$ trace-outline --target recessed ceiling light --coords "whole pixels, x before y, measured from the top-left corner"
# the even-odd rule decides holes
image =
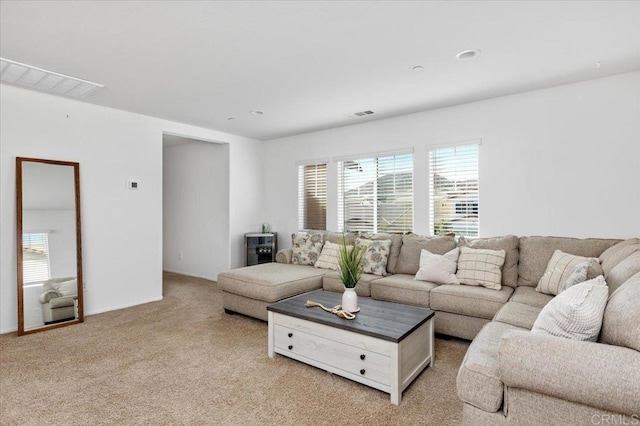
[[[255,115],[263,115],[264,113],[263,111],[259,110],[252,110],[251,109],[250,114]]]
[[[6,59],[0,57],[0,81],[7,83],[17,85],[28,88],[49,92],[60,95],[82,98],[86,97],[104,86],[101,84],[77,78]]]
[[[457,53],[456,58],[459,60],[465,61],[466,60],[470,60],[475,58],[482,52],[478,49],[473,48],[475,49],[466,49]]]
[[[419,66],[415,66],[411,69],[414,71],[423,71],[425,67],[417,65]]]

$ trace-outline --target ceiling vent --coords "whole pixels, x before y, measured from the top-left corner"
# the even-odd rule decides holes
[[[354,115],[360,117],[374,114],[374,112],[369,110],[365,110],[367,111],[363,111],[354,113]]]
[[[0,58],[0,81],[11,84],[61,95],[79,98],[84,98],[88,96],[98,89],[104,87],[103,85],[69,76],[20,63],[3,58]]]

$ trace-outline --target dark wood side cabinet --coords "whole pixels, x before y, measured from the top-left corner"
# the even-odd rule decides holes
[[[244,254],[245,266],[255,265],[265,263],[275,262],[275,260],[277,249],[277,233],[245,233],[244,238]]]

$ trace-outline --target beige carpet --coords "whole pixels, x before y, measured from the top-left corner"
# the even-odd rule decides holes
[[[400,406],[390,405],[389,395],[281,356],[269,360],[267,354],[267,323],[237,315],[224,315],[220,294],[215,283],[165,273],[163,301],[87,317],[85,323],[21,337],[12,334],[0,335],[0,423],[4,425],[186,424],[255,425],[313,424],[344,425],[369,424],[438,425],[461,424],[462,406],[456,395],[455,382],[457,371],[468,345],[465,341],[436,339],[436,365],[424,371],[405,392]]]

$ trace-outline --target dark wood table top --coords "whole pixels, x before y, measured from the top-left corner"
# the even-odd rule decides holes
[[[332,313],[324,311],[319,307],[308,308],[305,306],[307,299],[321,304],[328,308],[341,304],[342,293],[317,290],[286,299],[268,306],[266,310],[350,331],[397,343],[401,341],[416,329],[435,315],[430,309],[374,300],[367,297],[358,297],[358,304],[360,311],[353,320],[343,319]]]

